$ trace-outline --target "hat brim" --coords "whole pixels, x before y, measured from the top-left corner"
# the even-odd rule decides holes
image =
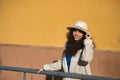
[[[68,30],[77,29],[84,31],[86,34],[88,31],[82,28],[74,27],[67,27]]]

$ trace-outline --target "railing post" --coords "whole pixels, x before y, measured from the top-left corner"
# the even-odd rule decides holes
[[[54,78],[54,75],[52,75],[52,80],[56,80]]]
[[[26,80],[26,72],[24,72],[24,75],[23,80]]]

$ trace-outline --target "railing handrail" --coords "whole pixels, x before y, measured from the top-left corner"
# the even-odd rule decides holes
[[[67,77],[79,79],[93,80],[120,80],[120,79],[114,78],[110,78],[97,76],[85,75],[72,73],[68,73],[56,71],[41,71],[39,74],[52,75],[62,77]],[[23,68],[19,67],[3,66],[0,66],[0,70],[4,70],[13,71],[19,72],[30,73],[37,74],[39,73],[37,73],[39,69]]]

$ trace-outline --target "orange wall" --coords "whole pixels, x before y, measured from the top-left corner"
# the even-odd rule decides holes
[[[120,20],[120,0],[51,0],[4,0],[0,0],[0,43],[3,44],[10,44],[31,45],[50,46],[58,46],[63,47],[64,44],[66,40],[65,35],[67,31],[66,28],[67,26],[71,26],[78,20],[83,20],[87,22],[89,26],[89,30],[92,34],[95,42],[98,49],[99,49],[120,50],[120,26],[119,22]]]

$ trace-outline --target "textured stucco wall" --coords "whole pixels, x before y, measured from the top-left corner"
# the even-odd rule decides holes
[[[10,45],[0,45],[0,65],[9,66],[21,67],[28,68],[38,69],[38,68],[42,67],[43,64],[50,63],[56,60],[60,59],[62,54],[63,48],[57,47],[50,47],[28,46]],[[95,50],[94,55],[94,57],[91,63],[91,67],[93,75],[100,76],[109,77],[120,78],[120,51],[101,50],[100,50]],[[22,80],[23,78],[23,73],[17,72],[4,71],[0,71],[0,80]],[[31,74],[27,74],[27,80],[37,80],[42,79],[40,80],[45,80],[46,76],[42,75]]]

